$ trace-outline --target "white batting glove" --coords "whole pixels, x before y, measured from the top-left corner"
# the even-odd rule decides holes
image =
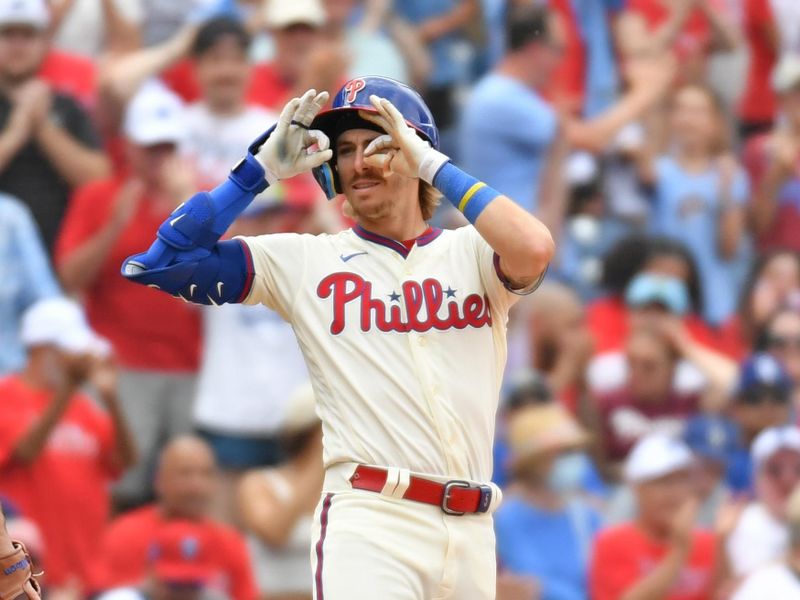
[[[449,160],[447,156],[432,148],[430,144],[418,136],[413,128],[408,125],[400,112],[389,100],[373,95],[369,98],[378,114],[361,111],[360,116],[382,128],[387,133],[376,138],[364,150],[365,162],[387,173],[394,173],[408,177],[419,178],[431,184],[435,175],[441,166]]]
[[[286,179],[310,170],[330,160],[333,154],[330,148],[330,140],[322,131],[309,129],[310,124],[328,100],[329,94],[311,89],[304,93],[302,97],[292,99],[284,106],[275,129],[257,153],[256,158],[265,169],[267,181],[272,184],[281,179]]]

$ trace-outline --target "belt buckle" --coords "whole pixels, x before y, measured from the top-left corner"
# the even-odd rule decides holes
[[[444,491],[441,504],[441,508],[444,513],[453,516],[463,516],[466,512],[449,509],[448,502],[450,498],[450,493],[453,488],[471,489],[473,487],[471,483],[463,480],[452,480],[444,483]]]

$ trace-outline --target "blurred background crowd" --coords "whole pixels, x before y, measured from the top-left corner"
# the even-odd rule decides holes
[[[309,523],[322,486],[321,433],[306,370],[290,328],[265,307],[189,305],[119,277],[122,259],[149,246],[160,223],[184,199],[223,180],[252,139],[271,125],[286,100],[312,87],[334,92],[353,75],[385,75],[407,82],[424,94],[442,133],[442,150],[470,173],[532,210],[550,226],[560,248],[542,288],[516,305],[509,324],[509,360],[498,419],[494,474],[506,497],[496,516],[499,600],[670,600],[800,598],[800,4],[793,0],[0,0],[0,495],[12,535],[24,541],[45,573],[46,596],[66,600],[198,599],[295,600],[311,598]],[[350,226],[336,202],[327,203],[312,179],[300,177],[267,189],[234,225],[230,233],[331,232]],[[442,227],[463,226],[459,213],[442,205],[433,220]]]

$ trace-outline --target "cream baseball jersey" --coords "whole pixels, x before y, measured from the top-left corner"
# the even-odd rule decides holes
[[[348,462],[406,468],[416,472],[488,482],[492,469],[492,449],[495,415],[506,356],[506,326],[508,311],[516,298],[502,283],[495,253],[471,225],[452,231],[434,229],[419,238],[409,252],[403,244],[357,227],[331,235],[274,234],[242,239],[251,253],[254,277],[245,304],[261,303],[275,310],[292,324],[309,370],[323,424],[325,465]]]

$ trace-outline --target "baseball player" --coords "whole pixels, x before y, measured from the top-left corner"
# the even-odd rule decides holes
[[[263,303],[292,324],[310,372],[324,433],[325,484],[315,516],[312,564],[316,600],[356,600],[489,599],[495,594],[495,552],[491,514],[500,500],[499,490],[490,484],[494,419],[506,354],[506,316],[517,295],[536,288],[555,249],[547,227],[508,198],[462,171],[438,150],[439,136],[430,111],[416,92],[401,83],[377,76],[350,80],[337,94],[330,110],[320,112],[329,95],[312,90],[285,105],[277,124],[255,141],[224,183],[212,191],[197,194],[176,210],[158,231],[158,238],[147,252],[128,258],[121,271],[129,279],[167,291],[187,301],[208,304],[228,302]],[[357,225],[334,235],[277,234],[218,241],[237,214],[267,185],[311,169],[329,198],[341,192]],[[427,225],[441,193],[472,223],[458,230],[444,231]]]

